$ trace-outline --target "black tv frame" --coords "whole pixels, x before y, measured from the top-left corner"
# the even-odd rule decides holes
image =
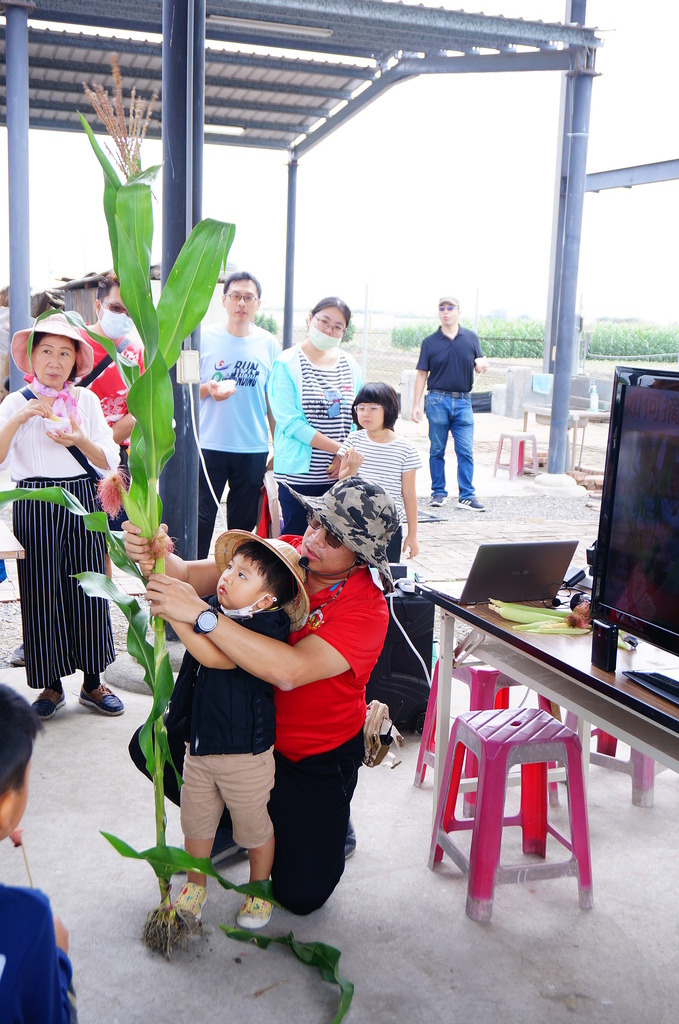
[[[664,370],[616,366],[614,375],[608,443],[602,497],[598,536],[594,560],[592,594],[592,617],[617,624],[619,629],[666,651],[679,655],[679,600],[677,604],[677,620],[676,629],[666,628],[638,614],[616,606],[608,593],[607,584],[612,529],[614,517],[622,432],[625,415],[625,398],[628,387],[650,388],[660,392],[670,392],[679,398],[679,370]]]

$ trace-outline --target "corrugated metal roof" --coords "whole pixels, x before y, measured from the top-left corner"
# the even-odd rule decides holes
[[[470,70],[524,70],[530,67],[568,67],[574,55],[590,52],[601,44],[593,30],[574,26],[552,25],[373,0],[208,0],[205,78],[205,139],[213,143],[304,150],[315,144],[310,131],[323,119],[319,139],[393,84],[419,73]],[[129,38],[122,30],[161,33],[162,0],[37,0],[29,32],[29,99],[31,127],[79,131],[78,109],[87,117],[96,132],[103,129],[82,92],[82,83],[111,85],[109,54],[118,52],[126,98],[133,90],[146,99],[155,91],[160,96],[162,60],[160,39]],[[115,29],[116,37],[34,27],[41,21]],[[0,25],[0,124],[6,121],[4,26]],[[233,48],[242,45],[306,51],[298,58]],[[160,137],[161,108],[158,98],[148,136]],[[218,130],[231,129],[240,134],[220,135]],[[521,54],[517,47],[532,47],[532,53]],[[216,40],[231,43],[227,49]]]

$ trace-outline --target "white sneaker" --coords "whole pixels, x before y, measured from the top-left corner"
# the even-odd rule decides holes
[[[261,898],[251,896],[247,896],[237,916],[237,923],[239,927],[254,930],[259,929],[267,925],[271,919],[273,907],[272,903]]]
[[[485,512],[485,506],[475,497],[470,499],[458,500],[457,507],[477,512]]]

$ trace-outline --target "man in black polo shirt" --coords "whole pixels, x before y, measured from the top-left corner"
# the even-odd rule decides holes
[[[485,372],[488,367],[487,360],[482,356],[478,336],[472,331],[459,326],[459,302],[455,297],[440,298],[438,310],[441,327],[423,340],[417,366],[412,418],[416,423],[421,420],[420,402],[428,376],[428,390],[425,403],[425,409],[429,424],[430,450],[430,470],[432,485],[431,507],[441,507],[447,496],[445,477],[445,453],[449,430],[452,434],[457,461],[458,489],[458,507],[477,512],[486,511],[483,505],[476,497],[473,485],[473,417],[470,392],[473,385],[475,372]]]

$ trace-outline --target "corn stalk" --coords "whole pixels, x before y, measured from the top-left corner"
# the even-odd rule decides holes
[[[151,186],[161,168],[157,166],[135,173],[122,182],[81,114],[81,122],[104,173],[104,206],[115,271],[120,281],[121,298],[135,324],[144,346],[144,371],[119,355],[112,340],[92,333],[116,363],[128,391],[127,404],[136,421],[131,437],[129,460],[130,488],[121,497],[128,517],[150,541],[157,537],[163,512],[157,486],[162,471],[174,452],[173,394],[169,370],[177,362],[184,341],[200,323],[206,313],[235,233],[234,225],[205,219],[193,229],[173,266],[156,308],[151,295],[150,268],[153,221]],[[143,666],[145,679],[153,694],[153,706],[139,738],[154,785],[156,847],[165,847],[164,768],[170,755],[163,718],[172,691],[173,677],[165,644],[164,621],[151,617],[152,646],[146,639],[148,622],[141,608],[106,577],[92,572],[80,575],[81,584],[88,595],[112,599],[129,619],[128,650]],[[120,537],[110,533],[105,513],[87,513],[69,493],[57,487],[23,492],[16,490],[0,495],[0,505],[15,500],[52,500],[85,517],[86,528],[105,532],[112,560],[120,568],[139,576],[139,570],[127,557]],[[169,903],[169,877],[159,877],[161,904]],[[163,546],[160,538],[154,572],[164,572]],[[65,315],[78,328],[86,326],[78,314],[71,311]],[[48,311],[38,319],[42,322],[56,311]]]
[[[130,489],[124,501],[128,517],[150,541],[157,536],[162,516],[162,504],[157,490],[161,473],[174,452],[173,394],[169,371],[178,360],[183,342],[199,324],[206,312],[235,233],[234,225],[210,220],[201,221],[194,229],[181,250],[155,308],[151,294],[150,269],[153,222],[151,186],[160,168],[156,167],[133,174],[123,183],[97,142],[89,126],[81,114],[81,122],[104,173],[104,206],[115,271],[120,281],[121,298],[135,324],[145,348],[144,371],[130,382],[127,405],[135,420],[129,453]],[[164,768],[169,752],[163,717],[172,689],[173,679],[165,644],[164,620],[152,616],[153,660],[145,659],[154,697],[153,707],[139,738],[154,785],[156,846],[165,846]],[[160,877],[161,901],[169,901],[169,879]],[[83,581],[89,593],[106,584],[101,581]],[[164,557],[157,557],[154,572],[164,572]],[[118,362],[113,342],[104,346]]]
[[[194,228],[175,262],[156,307],[152,302],[149,272],[153,229],[151,186],[161,168],[155,167],[134,174],[123,183],[97,142],[82,114],[81,122],[104,173],[104,206],[115,271],[120,281],[121,298],[133,320],[145,347],[144,371],[118,354],[114,342],[90,331],[116,363],[128,391],[127,404],[136,421],[131,437],[129,460],[130,492],[118,491],[128,518],[150,542],[156,558],[154,572],[164,572],[164,537],[158,533],[163,510],[157,487],[162,470],[174,453],[173,394],[168,370],[177,362],[184,341],[203,320],[235,234],[234,225],[205,219]],[[140,734],[140,744],[153,782],[156,842],[153,848],[139,852],[112,835],[102,833],[121,855],[147,861],[155,872],[160,888],[160,905],[149,913],[143,935],[147,945],[169,956],[173,944],[182,943],[194,925],[172,907],[169,882],[176,871],[194,868],[217,880],[223,887],[264,898],[278,905],[270,881],[237,886],[218,875],[209,860],[191,858],[185,851],[167,846],[164,789],[164,768],[171,759],[163,718],[175,683],[165,645],[164,621],[156,616],[149,620],[136,599],[123,592],[105,575],[88,572],[77,575],[86,594],[114,601],[128,620],[127,648],[142,667],[154,702]],[[111,561],[119,568],[143,579],[138,566],[127,557],[121,534],[111,532],[105,512],[89,512],[67,491],[58,487],[39,489],[17,489],[0,494],[0,507],[15,500],[49,500],[84,518],[85,528],[105,533]],[[271,942],[287,945],[302,962],[318,969],[323,980],[338,985],[341,993],[334,1024],[343,1019],[351,1002],[354,985],[339,972],[340,951],[323,943],[299,943],[291,932],[287,936],[255,940],[264,948]],[[228,936],[242,941],[254,938],[249,932],[222,926]],[[78,313],[67,312],[68,320],[81,329],[85,326]],[[57,311],[48,311],[37,319],[42,321]],[[153,644],[147,639],[150,624]]]

